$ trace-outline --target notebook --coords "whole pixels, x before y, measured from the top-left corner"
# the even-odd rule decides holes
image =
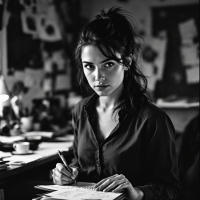
[[[93,189],[94,183],[81,182],[77,182],[77,185],[64,186],[52,185],[41,185],[35,186],[35,188],[44,190],[49,191],[54,191],[44,195],[42,199],[44,200],[47,199],[73,200],[121,200],[125,197],[124,196],[122,193],[104,192],[100,191],[96,191]]]

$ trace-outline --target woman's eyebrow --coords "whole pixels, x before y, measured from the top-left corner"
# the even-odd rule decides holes
[[[104,60],[99,63],[102,63],[112,60],[108,58]]]
[[[101,61],[100,63],[102,63],[112,60],[108,58],[106,59]],[[84,61],[81,63],[92,64],[94,64],[92,62]]]
[[[92,62],[84,61],[81,63],[92,64],[94,64]]]

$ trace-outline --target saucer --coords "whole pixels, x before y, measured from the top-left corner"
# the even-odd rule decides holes
[[[13,155],[28,155],[33,154],[33,151],[31,150],[27,151],[29,152],[23,153],[19,153],[15,151],[11,152]]]

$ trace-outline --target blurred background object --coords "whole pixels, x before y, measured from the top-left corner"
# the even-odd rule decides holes
[[[4,78],[1,74],[1,68],[0,71],[0,101],[3,102],[8,100],[9,98],[9,94],[8,89],[5,82]]]

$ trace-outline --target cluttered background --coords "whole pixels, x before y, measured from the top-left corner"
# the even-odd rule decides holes
[[[182,158],[186,156],[185,147],[192,148],[188,157],[194,157],[194,159],[186,160],[188,169],[198,165],[197,155],[199,155],[198,145],[199,139],[199,127],[198,123],[199,117],[199,0],[79,0],[0,0],[0,136],[13,137],[32,131],[42,131],[51,132],[54,137],[72,134],[71,119],[71,111],[76,104],[88,94],[81,91],[77,83],[75,64],[73,58],[73,51],[80,29],[102,8],[109,8],[116,5],[120,6],[131,13],[139,34],[145,41],[138,41],[142,50],[139,60],[139,65],[142,71],[148,78],[148,90],[152,97],[153,102],[162,109],[166,111],[174,124],[177,133],[176,142],[178,155]],[[0,152],[6,150],[0,139]],[[8,99],[2,98],[4,93],[8,95]],[[198,171],[192,171],[193,176]]]

